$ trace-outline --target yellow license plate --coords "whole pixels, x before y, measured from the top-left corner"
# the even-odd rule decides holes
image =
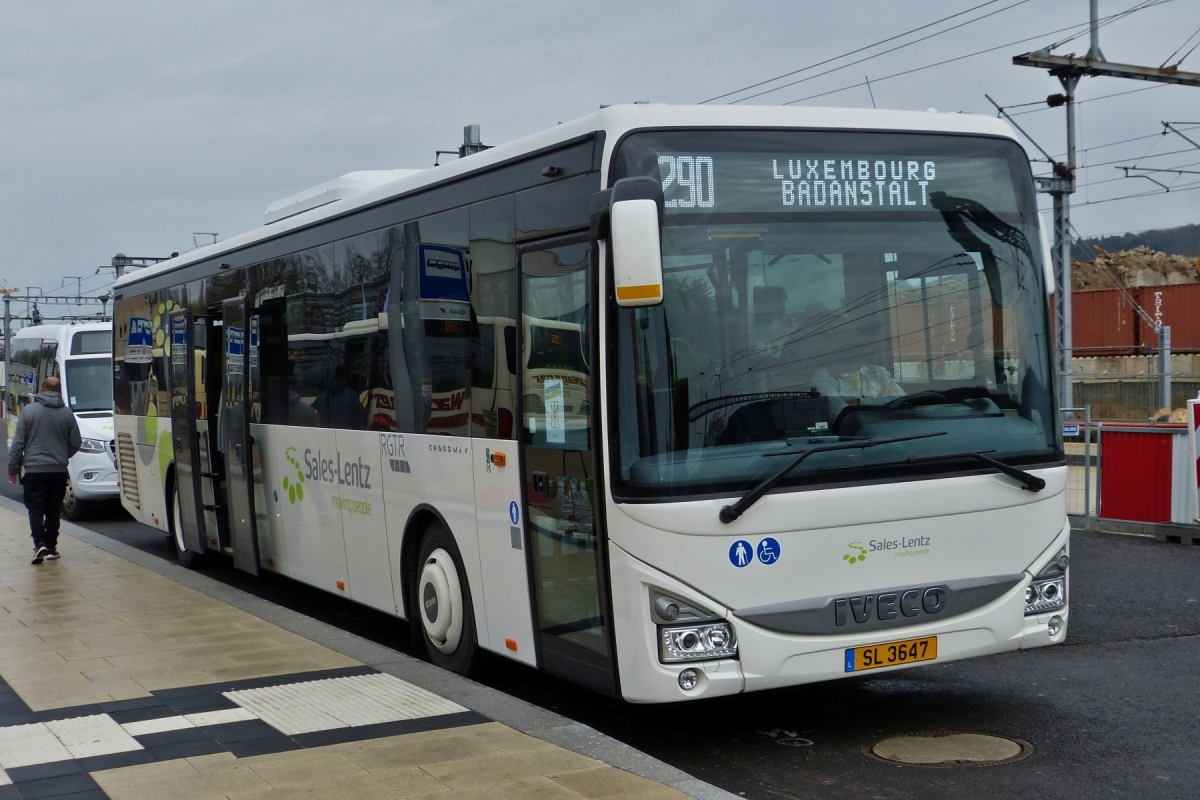
[[[846,649],[845,654],[845,672],[851,672],[893,666],[937,659],[937,636],[926,637]]]

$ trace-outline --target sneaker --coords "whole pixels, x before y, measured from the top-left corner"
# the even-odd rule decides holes
[[[48,553],[45,555],[46,560],[57,560],[60,558],[60,554],[58,552],[55,548],[50,548]]]
[[[42,546],[38,546],[35,551],[34,557],[31,563],[35,565],[43,563],[46,557],[50,552],[49,548]]]

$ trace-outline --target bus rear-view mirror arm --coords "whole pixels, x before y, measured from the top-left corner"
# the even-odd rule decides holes
[[[593,230],[597,238],[607,238],[613,254],[614,293],[619,307],[635,307],[657,305],[663,301],[663,277],[661,247],[661,229],[664,201],[661,183],[651,176],[619,179],[610,190],[596,194],[593,201]]]

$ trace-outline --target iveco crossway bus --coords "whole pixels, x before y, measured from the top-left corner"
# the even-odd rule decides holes
[[[356,173],[270,206],[264,227],[126,276],[115,286],[114,385],[122,500],[135,517],[168,533],[184,563],[224,552],[240,570],[275,572],[409,620],[437,665],[469,673],[485,650],[633,702],[664,702],[724,695],[1060,643],[1066,637],[1068,585],[1067,477],[1055,398],[1045,250],[1027,158],[1007,124],[980,116],[862,110],[624,105],[421,172]]]

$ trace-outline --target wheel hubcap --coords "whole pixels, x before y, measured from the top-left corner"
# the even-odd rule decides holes
[[[175,541],[177,548],[180,553],[185,552],[186,548],[184,542],[181,521],[181,505],[178,493],[175,493],[173,506],[175,537]]]
[[[420,617],[425,631],[430,640],[439,651],[445,654],[452,654],[460,644],[463,622],[463,607],[461,591],[456,568],[450,555],[443,549],[438,548],[428,556],[422,570],[418,591]]]

